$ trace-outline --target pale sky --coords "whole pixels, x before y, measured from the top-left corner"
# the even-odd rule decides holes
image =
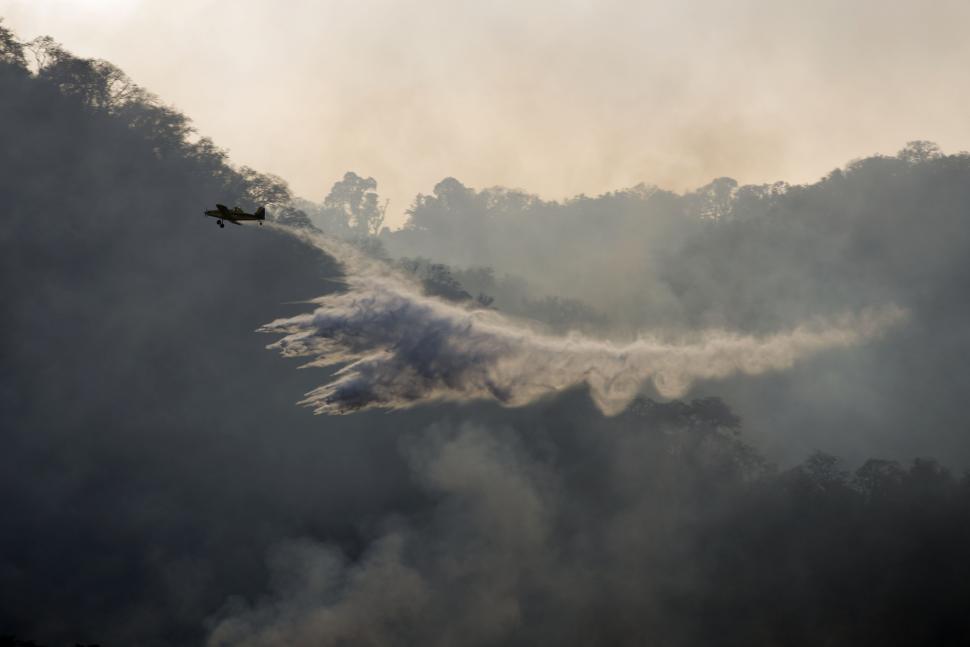
[[[191,117],[198,131],[229,150],[231,161],[283,176],[298,195],[320,201],[347,169],[377,178],[381,195],[392,200],[387,219],[398,225],[414,197],[449,175],[475,187],[505,185],[557,199],[581,193],[594,194],[644,182],[682,191],[726,174],[744,183],[812,181],[853,158],[879,152],[892,154],[910,139],[931,139],[949,153],[970,148],[970,2],[945,0],[700,0],[686,1],[488,0],[350,0],[0,0],[0,16],[24,40],[48,33],[77,55],[107,59],[125,70],[134,80]]]

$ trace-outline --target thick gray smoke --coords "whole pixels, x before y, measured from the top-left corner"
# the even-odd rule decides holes
[[[567,604],[572,601],[563,591],[585,596],[592,585],[587,571],[548,548],[555,540],[555,519],[565,505],[559,485],[547,466],[533,459],[510,432],[465,425],[456,432],[437,425],[407,445],[408,460],[417,480],[441,500],[433,510],[429,527],[398,520],[390,524],[357,563],[347,559],[338,548],[304,540],[282,544],[269,556],[274,585],[271,593],[252,606],[238,599],[224,609],[209,638],[209,647],[251,647],[419,644],[423,645],[498,644],[522,626],[523,588]]]
[[[753,375],[787,368],[799,359],[816,352],[860,343],[901,319],[904,312],[893,307],[800,326],[790,331],[759,338],[716,330],[695,334],[691,339],[672,342],[645,335],[625,345],[578,335],[554,336],[495,311],[467,307],[422,295],[419,286],[346,244],[311,231],[280,227],[337,259],[345,268],[347,291],[315,299],[316,311],[263,325],[261,331],[286,335],[269,347],[279,349],[284,356],[313,358],[305,366],[344,365],[330,382],[310,392],[301,403],[313,407],[317,413],[344,413],[373,407],[402,408],[424,402],[493,399],[509,406],[522,406],[544,396],[585,382],[599,408],[608,416],[622,412],[649,380],[662,397],[682,397],[696,380],[722,378],[738,373]]]

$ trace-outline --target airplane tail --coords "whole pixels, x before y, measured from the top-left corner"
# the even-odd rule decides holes
[[[256,210],[255,215],[258,220],[265,220],[265,207],[261,206]]]

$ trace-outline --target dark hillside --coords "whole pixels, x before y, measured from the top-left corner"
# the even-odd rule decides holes
[[[26,50],[0,26],[0,300],[0,645],[212,646],[423,645],[965,645],[970,637],[964,601],[970,598],[970,480],[929,459],[855,461],[851,466],[819,452],[792,469],[775,469],[742,434],[742,420],[718,397],[660,403],[641,398],[623,414],[605,419],[581,388],[515,410],[473,402],[340,417],[316,417],[293,403],[322,379],[263,348],[271,339],[252,332],[260,325],[308,306],[285,304],[333,290],[333,262],[267,227],[218,227],[200,211],[215,201],[247,207],[271,202],[287,219],[300,220],[281,179],[234,167],[209,140],[196,140],[185,118],[136,86],[108,62],[77,59],[44,38]],[[965,299],[960,268],[964,195],[947,183],[952,210],[942,212],[953,244],[935,264],[916,227],[903,232],[924,253],[909,266],[899,241],[853,237],[853,245],[896,250],[872,257],[872,273],[851,280],[914,309],[918,316],[898,354],[831,356],[786,375],[712,386],[749,407],[768,431],[793,434],[799,420],[832,422],[802,439],[802,447],[857,422],[824,398],[828,388],[846,401],[866,392],[843,387],[857,372],[897,387],[908,361],[921,379],[936,366],[950,372],[951,390],[920,382],[909,392],[887,388],[910,434],[947,433],[952,458],[967,450],[965,423],[952,402],[963,385]],[[716,303],[731,321],[744,321],[751,301],[701,299],[708,270],[730,285],[755,279],[718,254],[776,262],[802,248],[794,232],[840,228],[821,217],[810,227],[778,215],[785,243],[730,216],[719,183],[686,200],[697,213],[719,213],[724,222],[659,220],[675,244],[651,241],[652,249],[677,251],[683,264],[650,299],[671,305],[668,321],[705,320],[695,303]],[[600,258],[620,234],[636,249],[637,197],[611,196],[621,215],[580,257]],[[487,284],[492,274],[412,261],[427,285],[462,295],[459,279]],[[599,325],[589,309],[559,298],[543,302],[550,313]],[[573,241],[597,229],[580,215],[596,198],[572,206]],[[784,291],[815,260],[806,252],[800,269],[762,282]],[[420,256],[434,232],[412,230],[401,237]],[[660,192],[641,197],[660,212],[683,198]],[[756,200],[758,217],[784,213],[768,192]],[[473,224],[479,254],[493,248],[487,223]],[[481,204],[448,183],[458,206],[473,215]],[[793,204],[825,204],[808,189],[792,196]],[[902,202],[919,188],[903,184],[886,202]],[[871,412],[884,400],[859,398],[855,412]],[[446,215],[447,199],[418,203]],[[555,256],[552,238],[538,256]],[[461,241],[461,226],[442,229]]]
[[[253,333],[259,325],[300,307],[282,303],[316,296],[332,288],[321,278],[337,273],[331,262],[304,246],[265,228],[218,226],[200,213],[215,201],[248,206],[275,181],[247,170],[235,171],[207,140],[189,144],[187,120],[143,93],[102,102],[91,99],[107,96],[104,70],[121,77],[107,64],[76,59],[54,48],[48,67],[33,76],[16,62],[0,64],[0,189],[5,217],[0,233],[0,293],[4,303],[0,344],[0,408],[4,447],[0,455],[0,507],[3,511],[0,554],[0,629],[47,641],[98,640],[114,645],[184,644],[201,640],[204,620],[230,593],[260,590],[266,545],[274,538],[304,532],[309,509],[335,511],[377,505],[390,494],[369,489],[366,482],[348,493],[337,488],[360,455],[379,461],[375,435],[343,434],[337,455],[330,441],[337,425],[324,426],[293,403],[314,384],[313,377],[263,348],[271,339]],[[364,421],[345,419],[339,431],[360,427]]]

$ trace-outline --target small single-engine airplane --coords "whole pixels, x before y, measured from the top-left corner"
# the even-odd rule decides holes
[[[204,215],[216,218],[218,226],[224,227],[224,220],[241,226],[241,221],[258,221],[261,226],[265,218],[265,207],[259,207],[254,214],[248,214],[238,207],[231,209],[221,204],[217,204],[215,210],[205,210]]]

